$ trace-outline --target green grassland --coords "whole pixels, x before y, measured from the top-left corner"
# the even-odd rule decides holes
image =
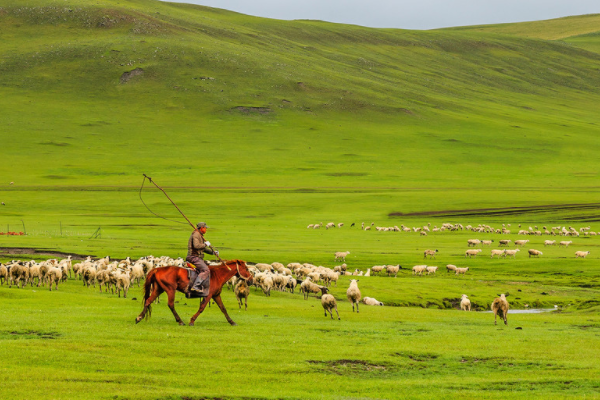
[[[138,198],[143,172],[155,179],[194,222],[205,220],[211,227],[208,236],[224,257],[259,262],[304,262],[334,267],[333,252],[349,250],[348,268],[364,271],[376,264],[402,264],[398,277],[360,277],[362,294],[383,301],[387,307],[363,307],[356,315],[344,295],[350,278],[344,276],[332,290],[340,308],[341,321],[324,318],[319,300],[277,291],[270,298],[252,290],[248,312],[239,311],[231,291],[223,299],[238,327],[230,328],[216,306],[206,310],[195,327],[178,327],[164,301],[156,306],[151,319],[134,326],[134,318],[141,310],[141,290],[133,287],[127,299],[88,289],[72,278],[55,290],[0,286],[1,398],[233,399],[552,398],[598,398],[600,236],[580,236],[569,248],[543,247],[544,236],[533,236],[515,259],[491,259],[487,246],[477,258],[466,260],[467,239],[520,239],[517,226],[588,226],[600,232],[598,172],[600,81],[599,15],[536,22],[418,31],[378,29],[316,21],[277,21],[199,6],[154,1],[0,0],[0,202],[0,231],[27,231],[25,236],[0,236],[0,261],[50,258],[43,250],[98,257],[184,256],[190,229],[163,195],[146,181],[142,196],[151,210],[180,224],[153,217]],[[440,226],[445,223],[511,225],[511,235],[445,231],[422,237],[415,233],[361,231],[360,224],[380,226]],[[509,314],[509,326],[495,326],[487,310],[497,293],[509,292],[512,309],[558,307],[558,313]],[[411,266],[424,263],[441,267],[436,276],[412,277]],[[178,296],[177,308],[185,321],[198,303]],[[467,293],[478,312],[456,311],[456,300]],[[305,229],[309,223],[345,222],[343,229]],[[465,277],[445,273],[446,263],[471,268]],[[423,260],[424,249],[439,249],[436,260]],[[539,259],[526,257],[528,247],[545,252]],[[586,260],[573,257],[576,250],[592,251]],[[144,72],[126,79],[123,74],[138,68]],[[7,248],[37,249],[13,255]]]

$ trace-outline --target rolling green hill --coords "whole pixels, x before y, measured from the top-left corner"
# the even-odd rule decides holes
[[[4,142],[2,176],[28,186],[127,185],[142,172],[166,171],[172,184],[196,185],[201,170],[203,186],[223,186],[315,186],[406,187],[467,185],[536,186],[580,187],[589,185],[597,170],[589,162],[598,149],[598,98],[600,55],[558,42],[489,31],[463,30],[413,31],[369,28],[312,21],[275,21],[211,8],[146,0],[101,2],[30,0],[17,4],[4,0],[0,2],[0,84]],[[568,19],[585,25],[576,33],[589,32],[595,19],[586,16]],[[523,32],[536,32],[532,25],[524,24]],[[140,75],[123,75],[139,68]]]

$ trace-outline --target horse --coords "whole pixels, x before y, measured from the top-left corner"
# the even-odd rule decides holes
[[[144,286],[144,297],[143,301],[144,307],[141,313],[136,319],[136,324],[140,322],[144,317],[149,318],[151,314],[151,304],[161,293],[166,292],[168,297],[168,305],[179,325],[185,325],[175,310],[174,305],[175,295],[176,291],[186,293],[189,286],[189,281],[187,269],[176,266],[166,266],[153,269],[148,273]],[[237,325],[229,316],[225,308],[220,295],[224,284],[234,275],[245,281],[250,285],[253,280],[253,276],[247,268],[245,261],[239,260],[226,260],[220,264],[213,266],[209,266],[210,272],[210,289],[207,296],[203,297],[197,312],[191,319],[189,325],[193,326],[196,319],[203,311],[212,298],[217,304],[229,323],[233,326]]]

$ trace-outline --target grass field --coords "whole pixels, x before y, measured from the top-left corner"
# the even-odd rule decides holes
[[[1,398],[234,399],[599,398],[598,341],[600,322],[600,236],[579,236],[569,248],[543,247],[544,236],[533,236],[515,259],[491,259],[488,247],[475,259],[464,258],[468,238],[517,240],[519,227],[588,226],[600,232],[598,193],[600,50],[598,14],[535,22],[422,31],[378,29],[313,21],[275,21],[204,7],[145,0],[105,1],[0,0],[0,155],[0,231],[26,231],[24,236],[0,236],[0,262],[50,258],[49,250],[95,257],[185,256],[189,227],[153,217],[138,198],[144,172],[156,180],[193,221],[208,221],[210,239],[224,257],[257,262],[308,262],[333,268],[333,252],[349,250],[348,268],[364,271],[376,264],[402,264],[399,277],[360,277],[361,293],[384,302],[386,307],[363,307],[356,315],[345,297],[349,279],[344,276],[331,291],[337,299],[342,321],[325,319],[318,298],[303,301],[300,294],[252,292],[248,311],[239,311],[231,291],[223,299],[238,327],[230,327],[215,306],[205,311],[195,327],[178,327],[164,301],[156,306],[150,321],[133,324],[141,309],[141,290],[132,289],[127,299],[89,289],[73,278],[51,293],[45,288],[0,288]],[[412,233],[361,231],[361,222],[378,226],[440,226],[444,223],[511,225],[511,235],[466,232]],[[558,312],[509,315],[509,326],[493,325],[493,315],[485,312],[497,294],[508,292],[512,309],[558,307]],[[162,194],[146,182],[142,198],[155,213],[184,222]],[[436,276],[414,277],[409,268],[424,263],[441,267]],[[178,296],[177,310],[186,321],[198,304]],[[478,312],[465,313],[454,309],[462,293],[468,294]],[[309,223],[345,222],[343,229],[305,229]],[[445,273],[446,263],[471,268],[465,277]],[[424,249],[439,249],[436,260],[423,260]],[[526,257],[528,247],[545,252],[539,259]],[[592,251],[586,260],[573,257],[576,250]],[[141,67],[140,75],[125,75]]]

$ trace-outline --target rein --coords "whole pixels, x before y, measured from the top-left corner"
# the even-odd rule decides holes
[[[249,281],[247,280],[251,278],[249,277],[244,277],[241,273],[239,269],[239,263],[236,259],[236,265],[238,274],[241,279],[245,281]]]

